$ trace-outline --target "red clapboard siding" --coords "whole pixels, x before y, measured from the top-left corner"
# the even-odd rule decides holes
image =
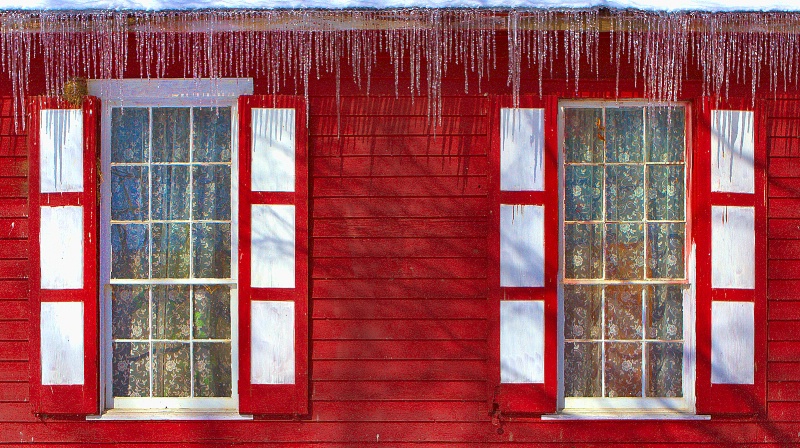
[[[15,156],[27,156],[27,137],[24,135],[0,135],[0,157]],[[7,123],[12,121],[7,119],[5,120],[0,120],[0,123]]]
[[[478,258],[487,256],[485,238],[450,238],[446,237],[438,238],[433,237],[413,238],[366,238],[318,238],[313,248],[313,257],[372,257],[376,256],[389,257],[459,258]]]
[[[465,380],[486,380],[486,363],[482,360],[440,360],[436,359],[414,360],[383,360],[320,360],[314,362],[313,380],[393,380],[397,381],[408,380],[430,380],[442,381]]]
[[[800,288],[797,288],[797,281],[777,280],[773,279],[768,282],[768,297],[770,301],[795,300],[800,299]]]
[[[315,200],[315,207],[312,213],[312,218],[331,218],[352,217],[357,218],[394,217],[402,218],[409,217],[433,218],[440,217],[461,217],[484,216],[488,213],[488,201],[484,198],[459,198],[458,202],[450,198],[372,198],[321,198]]]
[[[27,198],[23,199],[16,199],[2,198],[0,201],[0,218],[26,218],[28,215],[28,202]]]
[[[6,218],[4,219],[0,219],[0,238],[5,239],[24,238],[28,238],[28,220],[25,218]]]
[[[413,239],[422,238],[436,238],[446,244],[452,238],[486,238],[488,221],[484,218],[469,217],[451,218],[388,218],[366,218],[328,219],[315,218],[312,236],[317,240],[332,238],[357,238],[361,239],[375,237],[409,238]],[[365,239],[363,245],[369,246]]]
[[[769,384],[768,389],[768,400],[773,401],[795,401],[800,402],[800,382],[774,382]]]
[[[457,381],[453,382],[441,381],[367,381],[353,382],[328,381],[314,383],[313,398],[320,401],[450,401],[458,400],[477,401],[485,399],[485,383],[478,381]]]
[[[770,321],[796,321],[800,321],[800,305],[800,301],[771,301],[769,308],[769,317]],[[800,326],[800,322],[794,324]]]
[[[435,406],[423,405],[414,401],[393,401],[389,402],[375,401],[317,401],[313,409],[312,418],[317,421],[393,421],[415,422],[436,421],[484,421],[486,416],[486,407],[483,401],[474,402],[462,401],[438,401]]]
[[[310,100],[309,107],[312,115],[319,116],[331,115],[350,116],[385,116],[388,110],[392,111],[394,116],[402,116],[402,115],[427,117],[428,104],[425,99],[406,97],[374,97],[370,98],[358,97],[348,97],[340,98],[338,105],[336,97],[317,97]],[[442,116],[454,116],[458,117],[471,115],[484,116],[488,113],[488,104],[483,98],[458,96],[460,97],[444,97],[442,103]]]
[[[0,360],[7,361],[26,361],[29,359],[28,352],[29,351],[27,342],[11,341],[0,341]]]
[[[323,177],[373,177],[378,178],[415,177],[448,176],[463,177],[467,175],[486,175],[488,171],[488,161],[486,156],[471,156],[467,158],[454,156],[382,156],[322,157],[314,159],[314,178]]]
[[[23,299],[28,297],[29,289],[28,281],[24,280],[0,280],[0,299]]]
[[[372,319],[386,319],[401,315],[407,318],[417,318],[444,319],[454,316],[454,309],[458,309],[458,316],[462,318],[484,318],[488,309],[485,299],[468,300],[464,299],[445,299],[419,298],[417,299],[403,299],[399,300],[385,299],[321,300],[317,300],[313,309],[312,317],[318,319],[345,319],[349,318]]]
[[[357,136],[361,135],[370,136],[393,135],[401,136],[412,135],[421,135],[425,136],[434,134],[442,136],[455,135],[466,135],[487,134],[488,120],[486,116],[470,116],[442,117],[442,122],[440,126],[432,127],[429,118],[423,115],[417,116],[402,116],[392,115],[391,120],[384,116],[316,116],[310,123],[309,131],[311,135],[331,136],[346,135]],[[402,120],[402,126],[398,125]]]
[[[800,322],[794,321],[770,321],[768,329],[768,336],[770,341],[800,341]]]
[[[24,157],[2,157],[0,160],[0,177],[16,177],[27,178],[28,172],[28,160]]]
[[[25,402],[29,401],[29,390],[30,388],[27,382],[22,382],[18,381],[16,382],[0,382],[0,402]]]
[[[798,157],[770,157],[768,164],[768,173],[770,188],[771,189],[773,180],[781,178],[791,178],[800,176],[800,165],[798,165]]]
[[[28,300],[0,300],[0,321],[5,320],[24,320],[28,319],[30,311],[30,306]]]
[[[29,324],[27,320],[12,320],[10,321],[0,321],[0,341],[27,341],[28,339]],[[2,306],[1,302],[0,306]]]
[[[310,149],[313,156],[332,156],[336,157],[355,156],[434,156],[460,157],[487,156],[488,148],[483,145],[473,145],[474,139],[470,136],[458,136],[448,135],[446,138],[440,135],[414,136],[405,136],[401,139],[395,137],[377,136],[351,136],[343,135],[338,137],[334,136],[316,136],[312,137],[313,145]]]
[[[336,359],[351,360],[411,360],[416,359],[459,360],[485,360],[487,356],[487,345],[485,340],[351,340],[315,340],[312,347],[315,360],[332,360]]]
[[[324,178],[314,179],[313,188],[316,197],[329,197],[376,196],[387,197],[410,196],[418,197],[487,196],[487,185],[474,177],[430,178],[404,177],[375,179],[371,178]]]
[[[368,278],[377,279],[412,278],[486,278],[487,260],[479,258],[377,258],[358,257],[360,258],[320,258],[315,261],[312,271],[312,278]]]
[[[485,340],[487,331],[486,320],[445,320],[441,319],[419,320],[398,319],[386,321],[366,320],[325,320],[313,322],[313,331],[316,339],[322,340],[329,339],[401,340]]]
[[[770,362],[768,370],[768,380],[771,382],[794,381],[800,381],[800,360],[794,359],[793,362]]]
[[[772,239],[768,249],[768,256],[770,260],[780,260],[784,259],[789,260],[800,259],[800,240],[788,240]]]
[[[0,279],[6,279],[27,278],[29,273],[29,264],[27,260],[11,259],[13,260],[0,260]]]
[[[27,381],[29,376],[28,367],[28,363],[25,361],[8,361],[2,360],[0,363],[0,381],[4,382],[15,381]]]
[[[312,286],[315,298],[348,298],[364,298],[369,299],[376,298],[462,298],[469,299],[486,297],[487,293],[485,280],[476,279],[458,280],[426,279],[403,279],[385,280],[381,282],[357,279],[349,280],[312,280]]]

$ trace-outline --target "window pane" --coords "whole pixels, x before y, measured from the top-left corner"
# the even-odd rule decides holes
[[[190,109],[183,107],[178,108],[163,107],[152,109],[153,128],[152,147],[152,162],[189,162],[189,143],[190,129],[189,125]]]
[[[194,153],[193,160],[199,162],[229,162],[231,158],[231,108],[204,107],[204,108],[193,108],[194,131],[193,136],[193,145]]]
[[[685,229],[685,223],[648,223],[648,278],[683,278],[685,274],[684,263]]]
[[[114,316],[112,328],[112,337],[116,339],[149,339],[149,322],[148,318],[149,308],[149,291],[147,286],[132,286],[114,285],[112,288],[112,315]]]
[[[193,167],[193,219],[198,220],[230,220],[231,212],[231,198],[230,167],[226,165],[203,165]]]
[[[603,162],[603,139],[602,126],[603,120],[602,109],[567,108],[564,113],[565,127],[565,159],[566,163],[581,162]]]
[[[600,339],[602,335],[602,286],[586,286],[564,285],[564,339]]]
[[[684,220],[684,167],[680,165],[651,165],[647,167],[648,210],[647,214],[649,220]]]
[[[205,285],[203,286],[195,286],[193,295],[194,303],[193,309],[194,329],[194,337],[198,339],[228,339],[231,337],[230,310],[230,287],[226,285],[212,286]]]
[[[606,224],[606,278],[622,280],[644,279],[644,233],[642,224],[624,223],[622,224]]]
[[[188,397],[191,393],[190,345],[186,343],[164,343],[154,342],[153,347],[153,397]]]
[[[644,126],[642,108],[608,108],[606,112],[606,162],[643,162],[643,135]]]
[[[152,223],[153,236],[152,247],[152,278],[189,278],[189,224],[181,223]]]
[[[153,339],[189,339],[189,317],[190,313],[189,306],[189,286],[169,285],[154,285],[152,291],[152,335]]]
[[[193,225],[194,230],[193,241],[194,271],[194,278],[231,278],[231,225],[219,223],[202,223]]]
[[[685,115],[683,107],[648,107],[646,113],[648,122],[647,131],[648,162],[684,162],[685,144]]]
[[[642,221],[644,216],[644,167],[640,165],[615,165],[606,167],[606,219],[610,221]]]
[[[624,286],[606,286],[605,294],[606,339],[640,339],[643,333],[642,316],[642,287],[639,285],[628,285]]]
[[[652,285],[647,288],[647,321],[646,328],[647,337],[651,339],[670,340],[679,340],[683,338],[683,289],[682,285]]]
[[[111,220],[144,221],[148,219],[148,193],[149,183],[148,168],[144,166],[112,166],[111,171],[111,189],[112,193],[111,210]]]
[[[606,374],[606,396],[611,397],[642,397],[642,343],[622,342],[610,342],[605,344],[606,352],[606,360],[605,364]]]
[[[565,170],[566,185],[570,186],[565,191],[565,220],[570,221],[590,221],[602,219],[603,172],[602,166],[566,165]]]
[[[150,364],[149,343],[115,342],[113,346],[113,357],[112,361],[113,375],[113,395],[117,397],[147,397],[150,393],[150,383],[149,374]]]
[[[149,110],[145,108],[129,107],[125,108],[113,108],[111,122],[111,163],[139,163],[146,162],[148,157],[149,137]]]
[[[148,226],[144,224],[111,224],[112,272],[111,277],[115,279],[139,279],[148,278]]]
[[[683,354],[683,343],[646,343],[647,353],[647,395],[653,397],[678,397],[682,396]]]
[[[189,220],[189,166],[173,165],[153,165],[152,170],[153,174],[152,185],[153,193],[152,220]]]
[[[602,360],[601,343],[589,342],[566,342],[564,352],[564,393],[566,397],[602,397],[602,377],[601,366]]]
[[[602,232],[602,224],[565,224],[564,228],[565,262],[565,278],[576,279],[602,278],[603,261]]]
[[[229,397],[232,392],[231,357],[231,343],[226,342],[222,343],[195,343],[194,348],[194,388],[195,396],[204,397]]]

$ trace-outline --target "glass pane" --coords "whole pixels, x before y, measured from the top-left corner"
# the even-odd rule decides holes
[[[586,286],[564,285],[564,339],[598,339],[602,337],[601,331],[602,311],[602,288],[598,286]]]
[[[606,219],[610,221],[642,221],[644,214],[644,167],[640,165],[616,165],[606,167]]]
[[[565,159],[566,163],[577,162],[603,162],[603,144],[602,109],[572,108],[566,108],[564,112],[565,128]]]
[[[193,167],[193,219],[198,220],[231,220],[231,198],[230,167],[226,165],[205,165]]]
[[[189,304],[189,286],[177,285],[153,285],[152,322],[152,334],[154,339],[188,339],[190,331],[189,328],[189,317],[190,313]]]
[[[565,221],[594,221],[602,219],[603,168],[601,166],[567,165],[565,169]]]
[[[648,220],[684,220],[684,167],[671,165],[651,165],[647,168],[648,173],[647,177],[648,215]]]
[[[608,108],[606,112],[606,162],[643,162],[643,137],[644,131],[643,108]]]
[[[147,397],[150,393],[149,371],[150,367],[149,348],[149,343],[114,342],[113,347],[113,357],[112,361],[113,371],[113,396],[118,397]]]
[[[112,270],[111,277],[115,279],[139,279],[148,278],[148,226],[144,224],[111,224]]]
[[[189,162],[189,157],[190,115],[189,108],[178,108],[162,107],[152,109],[153,122],[152,155],[153,162]]]
[[[577,342],[566,342],[564,353],[564,391],[565,397],[602,397],[602,377],[601,366],[602,360],[601,343]]]
[[[194,130],[193,139],[194,161],[203,162],[229,162],[231,158],[231,107],[218,108],[217,107],[193,108]]]
[[[602,224],[564,224],[565,250],[565,278],[576,279],[602,278],[602,262],[603,258],[602,235]]]
[[[193,310],[194,316],[194,337],[198,339],[229,339],[231,336],[231,326],[230,321],[231,317],[230,306],[230,286],[224,285],[216,286],[194,286],[194,306]]]
[[[186,343],[161,343],[155,342],[153,346],[153,397],[186,397],[191,395],[190,384],[191,379],[190,366],[190,345]]]
[[[111,171],[111,220],[144,221],[148,219],[148,190],[149,186],[148,171],[147,166],[112,166]]]
[[[149,339],[149,333],[148,329],[149,325],[148,315],[149,311],[149,292],[147,286],[131,286],[115,285],[111,287],[112,289],[112,337],[115,339]]]
[[[232,392],[231,357],[231,344],[227,343],[195,343],[194,348],[194,390],[195,396],[204,397],[230,397]]]
[[[626,285],[624,286],[606,286],[605,293],[606,339],[641,339],[643,330],[642,321],[642,286],[638,285]]]
[[[682,397],[682,377],[683,343],[646,343],[647,354],[647,395],[651,397]]]
[[[606,224],[606,278],[624,280],[643,279],[644,273],[644,233],[642,224],[622,223],[624,224]]]
[[[685,228],[685,223],[648,223],[648,278],[668,278],[677,279],[684,278],[685,274],[684,266]]]
[[[606,374],[606,395],[609,397],[642,397],[642,343],[618,342],[605,343],[606,351],[606,360],[605,364]]]
[[[153,177],[152,183],[153,189],[152,220],[189,220],[189,166],[175,166],[155,165],[152,167]]]
[[[149,134],[149,112],[147,108],[126,107],[128,108],[112,108],[111,139],[111,163],[139,163],[146,162],[148,158]]]
[[[231,225],[218,223],[202,223],[194,225],[193,245],[194,267],[194,278],[231,278]]]
[[[683,329],[682,324],[683,310],[682,306],[683,302],[683,286],[679,285],[654,285],[647,288],[647,301],[646,328],[647,338],[651,339],[670,340],[679,340],[683,339]]]
[[[648,162],[680,162],[684,161],[685,133],[685,112],[683,107],[649,107],[646,112],[648,123],[647,130]]]
[[[189,224],[181,223],[152,223],[153,236],[152,249],[152,272],[153,278],[189,278]]]

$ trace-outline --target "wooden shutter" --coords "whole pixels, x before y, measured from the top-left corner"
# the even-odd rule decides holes
[[[765,120],[759,109],[754,110],[749,98],[722,102],[708,99],[695,111],[692,208],[697,257],[696,274],[696,383],[697,413],[704,414],[765,415],[766,409],[766,226],[767,222],[765,194],[766,176]]]
[[[97,219],[97,165],[100,101],[89,96],[78,109],[57,98],[34,98],[29,105],[28,135],[29,139],[30,245],[31,355],[31,398],[33,410],[37,415],[58,414],[90,414],[98,412],[99,385],[98,370],[98,318]]]
[[[252,414],[303,414],[308,412],[308,177],[306,110],[304,101],[299,97],[269,96],[242,96],[239,102],[239,323],[239,378],[240,412]]]
[[[489,235],[490,253],[490,307],[492,314],[490,329],[490,382],[493,411],[505,413],[551,413],[557,410],[557,333],[558,287],[557,282],[558,260],[557,98],[522,97],[515,108],[510,97],[498,97],[492,103],[492,139],[490,157],[492,169],[490,185],[492,209]],[[509,255],[508,246],[519,243],[526,246],[525,257],[515,258]]]

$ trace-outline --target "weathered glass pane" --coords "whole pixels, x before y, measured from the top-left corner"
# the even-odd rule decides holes
[[[185,107],[161,107],[152,109],[153,128],[152,145],[152,162],[189,162],[190,109]]]
[[[194,390],[195,396],[204,397],[230,397],[232,389],[231,358],[231,343],[194,343]]]
[[[684,220],[684,167],[673,165],[649,165],[647,171],[647,215],[649,220]]]
[[[148,158],[149,136],[149,112],[147,108],[128,107],[124,108],[112,108],[111,139],[111,163],[139,163],[146,162]]]
[[[111,171],[111,220],[146,221],[148,217],[148,190],[149,186],[148,171],[147,166],[112,166]]]
[[[606,358],[605,362],[606,376],[606,395],[609,397],[642,397],[642,343],[622,342],[609,342],[605,344],[606,350]]]
[[[566,342],[564,353],[564,397],[602,397],[602,374],[601,367],[602,361],[601,342]]]
[[[683,339],[683,285],[653,285],[647,287],[646,321],[646,332],[647,338],[665,340],[679,340]]]
[[[111,278],[118,279],[142,279],[148,277],[148,226],[144,224],[111,224],[112,267]]]
[[[149,291],[147,286],[112,285],[112,337],[115,339],[149,339],[149,322],[148,318],[149,308]]]
[[[685,111],[683,107],[651,107],[646,110],[648,124],[646,130],[647,136],[648,162],[680,162],[684,161],[685,135]]]
[[[204,165],[193,167],[193,219],[198,220],[231,220],[231,199],[230,166],[224,165]]]
[[[640,165],[615,165],[606,167],[606,221],[642,221],[644,214],[644,167]]]
[[[646,343],[647,387],[647,396],[652,397],[682,397],[683,355],[683,343]]]
[[[666,278],[679,279],[685,277],[684,260],[685,234],[685,223],[650,223],[647,225],[648,231],[648,268],[647,273],[649,278]]]
[[[194,270],[194,278],[231,278],[231,225],[220,223],[202,223],[193,225],[194,229],[193,242]]]
[[[595,286],[564,285],[564,339],[600,339],[602,335],[602,287]]]
[[[603,171],[602,166],[590,165],[566,165],[565,170],[565,221],[593,221],[602,219]]]
[[[154,285],[152,292],[152,334],[154,339],[189,339],[189,326],[190,304],[189,297],[189,286],[181,285]]]
[[[150,364],[149,343],[114,342],[113,349],[112,369],[113,373],[113,396],[118,397],[147,397],[150,393],[150,379],[149,374]]]
[[[576,279],[602,278],[603,260],[603,237],[602,224],[564,224],[565,250],[565,278]]]
[[[212,285],[194,286],[194,305],[193,309],[194,317],[194,338],[199,339],[228,339],[231,337],[230,286],[224,285],[210,286]]]
[[[171,165],[153,165],[152,170],[153,177],[152,182],[153,189],[152,198],[152,220],[189,220],[189,166]]]
[[[602,109],[574,108],[566,108],[564,112],[565,130],[565,159],[566,163],[579,162],[603,162],[603,124]]]
[[[190,343],[164,343],[154,342],[153,347],[153,397],[188,397],[191,393]]]
[[[201,162],[229,162],[231,158],[231,107],[204,107],[193,109],[194,130],[193,139],[194,161]]]
[[[608,108],[606,112],[606,162],[643,162],[643,148],[644,124],[642,108]]]
[[[643,330],[642,319],[642,285],[633,285],[615,286],[605,286],[605,307],[606,329],[606,339],[641,339]]]
[[[624,223],[620,224],[605,224],[606,234],[606,278],[623,280],[644,279],[644,233],[642,224]]]
[[[152,278],[189,278],[189,224],[183,223],[152,223],[153,236],[152,247]]]

